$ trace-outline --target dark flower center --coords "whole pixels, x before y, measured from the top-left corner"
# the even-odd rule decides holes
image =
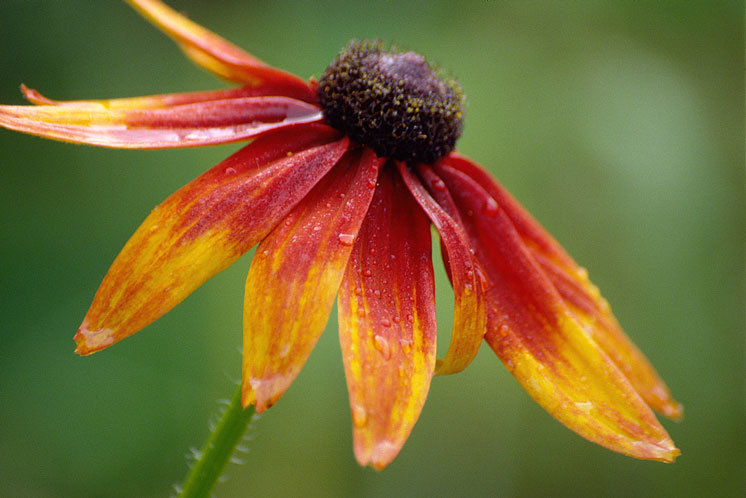
[[[449,153],[453,148],[463,129],[463,94],[459,85],[451,79],[441,78],[420,54],[413,52],[398,52],[392,49],[386,51],[381,41],[352,41],[328,67],[319,82],[318,96],[326,119],[330,125],[343,131],[352,139],[372,148],[378,155],[403,160],[430,163]]]

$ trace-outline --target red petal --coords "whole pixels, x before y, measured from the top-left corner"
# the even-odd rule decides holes
[[[490,281],[487,341],[531,396],[557,419],[581,435],[608,448],[639,458],[672,461],[679,453],[663,428],[623,374],[582,327],[533,258],[510,219],[491,196],[467,175],[446,165],[438,164],[436,170],[452,192],[473,243],[477,256]]]
[[[302,100],[296,96],[283,93],[278,93],[275,87],[264,84],[252,85],[216,90],[155,95],[140,97],[97,100],[61,101],[50,99],[39,92],[22,84],[21,89],[26,99],[36,105],[78,106],[82,104],[97,104],[107,109],[151,109],[203,102],[254,97],[282,96]]]
[[[286,97],[251,97],[204,101],[159,108],[155,107],[133,108],[108,108],[99,103],[82,101],[76,104],[31,106],[0,106],[0,126],[10,129],[57,140],[116,148],[139,148],[143,149],[204,146],[239,141],[270,131],[300,124],[321,121],[323,117],[319,107]],[[145,99],[145,105],[150,105],[157,96]],[[131,103],[137,99],[126,99]]]
[[[416,177],[409,171],[404,163],[398,162],[399,171],[411,193],[439,231],[443,245],[447,251],[449,274],[454,291],[455,299],[454,320],[451,343],[445,358],[438,361],[437,375],[452,374],[463,370],[477,354],[486,330],[486,302],[483,292],[483,283],[479,276],[481,272],[478,268],[470,251],[471,247],[467,237],[459,223],[441,205],[449,206],[451,212],[458,216],[455,206],[443,183],[428,165],[418,165],[421,177],[433,195],[437,195],[437,203]]]
[[[312,103],[316,101],[316,96],[310,86],[301,79],[289,73],[272,67],[222,38],[178,13],[158,0],[127,0],[137,11],[177,42],[189,58],[198,65],[225,79],[240,83],[272,85],[277,89],[277,94],[292,96]]]
[[[381,469],[395,458],[415,424],[426,398],[435,363],[436,332],[433,270],[432,266],[429,221],[400,180],[391,164],[381,171],[375,195],[354,246],[340,290],[338,306],[340,339],[352,411],[355,455],[359,463]]]
[[[176,192],[152,212],[124,247],[105,277],[75,338],[79,354],[88,354],[104,348],[136,332],[167,312],[213,275],[224,269],[264,237],[341,157],[348,146],[348,139],[327,143],[338,136],[337,132],[325,126],[310,126],[302,129],[274,133],[256,140]]]
[[[453,155],[444,162],[468,175],[482,187],[497,203],[510,219],[534,258],[557,290],[565,303],[597,343],[625,375],[647,403],[664,415],[676,419],[681,417],[684,408],[672,398],[669,390],[647,359],[625,334],[613,314],[608,304],[599,291],[590,281],[586,270],[578,266],[559,244],[504,188],[477,165],[465,158]]]
[[[347,264],[352,247],[373,195],[379,167],[382,161],[368,148],[351,152],[323,179],[259,245],[247,278],[244,312],[243,406],[255,403],[258,413],[272,406],[282,395],[300,371],[324,329]]]

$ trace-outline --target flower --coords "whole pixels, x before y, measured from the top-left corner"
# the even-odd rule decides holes
[[[476,164],[452,150],[462,127],[462,95],[456,83],[440,77],[418,54],[386,49],[378,42],[352,42],[329,67],[320,81],[307,81],[267,65],[155,0],[129,0],[130,4],[175,40],[192,61],[221,77],[242,85],[233,89],[98,101],[55,102],[24,86],[24,94],[35,106],[0,106],[0,126],[62,141],[123,148],[188,147],[251,140],[245,147],[182,188],[153,210],[121,251],[103,281],[75,337],[78,354],[91,354],[139,331],[178,304],[196,288],[258,244],[246,283],[244,314],[243,404],[264,411],[279,399],[299,373],[323,329],[338,295],[339,331],[352,414],[355,453],[359,463],[382,469],[396,457],[424,406],[432,376],[460,372],[474,359],[483,338],[530,395],[555,418],[587,439],[633,457],[671,462],[680,453],[650,409],[676,419],[683,411],[642,353],[631,343],[586,273],[505,189]],[[443,260],[456,297],[452,340],[444,358],[436,361],[434,293],[430,224],[440,233]]]

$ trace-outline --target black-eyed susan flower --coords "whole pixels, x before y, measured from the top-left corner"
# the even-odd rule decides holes
[[[154,0],[129,0],[130,4],[172,38],[194,62],[221,77],[242,85],[233,89],[110,100],[59,102],[23,86],[26,97],[37,106],[0,106],[0,126],[63,141],[111,147],[144,148],[190,147],[251,140],[246,146],[173,194],[149,215],[113,263],[75,337],[79,355],[94,353],[144,328],[258,243],[245,289],[242,403],[260,412],[276,403],[298,375],[323,329],[337,296],[340,340],[350,399],[356,456],[360,464],[383,468],[394,459],[412,430],[425,401],[433,374],[457,373],[471,362],[484,338],[528,393],[558,420],[587,439],[636,458],[673,461],[679,452],[650,409],[676,419],[682,410],[646,359],[625,335],[588,275],[506,190],[475,163],[453,151],[464,121],[461,87],[432,68],[419,54],[387,48],[379,42],[352,42],[318,80],[308,82],[268,65]],[[456,297],[452,341],[443,359],[437,361],[434,287],[430,224],[440,233],[443,259]]]

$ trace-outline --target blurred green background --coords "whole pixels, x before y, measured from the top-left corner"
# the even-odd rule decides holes
[[[357,467],[352,452],[350,418],[334,317],[300,376],[280,402],[256,422],[246,466],[231,465],[216,496],[745,496],[746,435],[744,408],[744,15],[741,1],[625,2],[438,1],[418,2],[272,2],[171,0],[170,4],[267,61],[305,77],[319,74],[350,38],[379,37],[419,51],[457,76],[469,97],[466,129],[458,149],[488,167],[590,272],[631,337],[651,359],[686,409],[683,423],[663,422],[683,454],[674,465],[636,461],[588,443],[552,419],[522,391],[487,347],[463,374],[435,379],[420,420],[399,457],[383,473]],[[176,151],[114,151],[56,143],[0,130],[0,496],[166,496],[185,473],[188,448],[202,446],[219,399],[230,397],[240,370],[241,308],[248,256],[207,283],[176,309],[134,337],[87,359],[74,356],[72,337],[111,261],[145,216],[170,193],[239,147],[235,145]],[[168,39],[119,2],[3,0],[0,9],[0,102],[22,104],[20,82],[58,99],[119,97],[214,88],[224,85],[191,65]],[[439,315],[441,347],[447,345],[452,309],[450,290],[439,268]]]

